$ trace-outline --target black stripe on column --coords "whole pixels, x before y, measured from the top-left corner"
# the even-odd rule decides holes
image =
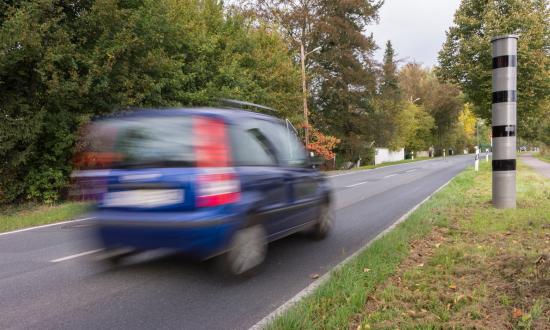
[[[495,171],[515,171],[516,169],[516,159],[509,159],[507,160],[492,160],[492,170]]]
[[[492,58],[492,69],[496,69],[506,67],[517,67],[517,55],[506,55],[504,56],[500,56]]]
[[[508,102],[517,102],[517,93],[514,89],[509,91],[503,91],[493,92],[492,95],[492,102],[493,104],[497,103]]]
[[[500,137],[511,137],[516,136],[516,126],[514,125],[505,125],[501,126],[493,126],[493,138]]]

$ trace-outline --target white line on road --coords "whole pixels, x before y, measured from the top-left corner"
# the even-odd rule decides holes
[[[105,250],[102,248],[100,249],[98,249],[78,254],[65,257],[53,260],[50,262],[54,262],[54,263],[63,261],[86,255]]]
[[[339,174],[340,175],[326,176],[329,178],[341,176],[360,173],[363,172],[372,170],[370,169],[366,169],[368,170],[355,171],[351,173]]]
[[[427,166],[423,166],[425,167],[421,167],[424,168],[429,167]]]
[[[417,169],[414,169],[410,170],[405,172],[411,172],[416,170]]]
[[[80,219],[67,221],[54,223],[50,224],[32,227],[18,230],[6,232],[4,233],[0,233],[0,236],[10,234],[36,229],[46,227],[60,225],[75,222],[93,219],[91,218],[83,218],[85,219]]]
[[[383,178],[393,177],[391,176],[399,175],[397,174],[392,174],[394,175],[389,175]]]
[[[348,186],[346,187],[351,187],[363,184],[368,183],[368,181],[364,181],[366,182],[363,182],[355,184]]]

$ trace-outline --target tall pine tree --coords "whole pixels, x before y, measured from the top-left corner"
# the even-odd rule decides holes
[[[387,94],[398,93],[399,89],[398,80],[398,69],[397,67],[398,61],[396,58],[395,50],[394,50],[390,40],[388,40],[384,54],[382,66],[382,71],[380,89],[380,94]]]

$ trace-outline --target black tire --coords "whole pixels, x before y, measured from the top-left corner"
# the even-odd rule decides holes
[[[230,280],[234,280],[239,281],[247,279],[258,274],[261,269],[267,253],[267,245],[266,232],[264,226],[256,223],[248,225],[246,228],[239,230],[231,237],[228,251],[220,256],[221,266],[223,275]]]
[[[323,239],[328,236],[334,224],[334,214],[331,203],[327,201],[321,205],[320,215],[318,220],[314,227],[314,233],[315,237],[319,239]]]

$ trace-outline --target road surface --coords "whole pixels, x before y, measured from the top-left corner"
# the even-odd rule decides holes
[[[322,275],[348,256],[362,247],[424,199],[474,162],[474,154],[435,159],[360,171],[335,172],[328,174],[333,185],[336,199],[336,225],[331,235],[324,240],[316,241],[308,232],[300,232],[270,244],[266,264],[261,274],[241,284],[229,284],[210,274],[209,263],[194,263],[183,260],[176,254],[166,251],[154,251],[130,257],[120,266],[114,268],[92,261],[96,250],[100,248],[90,234],[87,221],[44,227],[13,233],[0,234],[0,329],[248,329],[314,281],[313,274]]]

